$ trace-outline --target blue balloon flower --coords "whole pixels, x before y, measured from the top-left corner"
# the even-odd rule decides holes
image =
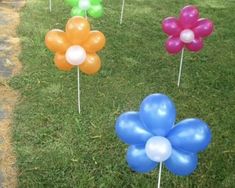
[[[164,162],[168,170],[177,175],[184,176],[191,174],[196,168],[198,162],[197,153],[204,150],[207,147],[211,140],[211,133],[206,123],[201,120],[193,118],[191,119],[186,119],[180,122],[175,125],[176,115],[175,105],[170,98],[162,94],[152,94],[144,99],[140,106],[139,112],[128,112],[124,113],[118,117],[115,128],[118,136],[122,141],[129,145],[130,145],[127,152],[126,159],[129,167],[133,170],[140,173],[146,173],[152,170],[157,166],[159,162]]]

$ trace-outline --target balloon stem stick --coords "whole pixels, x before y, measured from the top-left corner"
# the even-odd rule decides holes
[[[183,61],[184,55],[184,49],[183,47],[181,54],[180,66],[179,71],[178,80],[177,85],[179,88],[181,78],[182,70]]]
[[[49,10],[51,13],[52,9],[52,0],[49,0]]]
[[[160,162],[159,170],[158,179],[158,183],[157,188],[160,188],[161,180],[162,166],[162,162]]]
[[[124,11],[125,1],[126,0],[123,0],[122,5],[121,13],[120,22],[120,26],[122,24]]]
[[[77,80],[78,94],[78,109],[79,115],[81,111],[80,100],[80,71],[78,66],[77,73]]]
[[[85,10],[85,19],[87,19],[87,10]]]

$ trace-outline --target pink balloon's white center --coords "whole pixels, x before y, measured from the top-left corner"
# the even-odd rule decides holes
[[[189,29],[187,29],[183,30],[180,34],[180,38],[182,42],[186,43],[190,43],[195,39],[195,35],[193,31]]]

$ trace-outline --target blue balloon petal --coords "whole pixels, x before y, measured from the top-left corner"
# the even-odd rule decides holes
[[[154,94],[150,95],[144,99],[140,106],[140,116],[145,125],[154,135],[159,136],[163,136],[167,135],[169,131],[173,126],[175,122],[176,116],[176,111],[174,103],[172,102],[170,98],[165,95],[161,94]]]
[[[129,146],[126,157],[127,162],[129,167],[133,170],[140,173],[146,173],[151,171],[152,170],[156,167],[158,163],[155,162],[149,159],[146,154],[144,145],[131,145],[133,146]]]
[[[115,128],[118,136],[122,141],[130,145],[132,145],[145,144],[147,140],[153,136],[151,133],[146,130],[143,124],[140,119],[139,114],[138,112],[128,112],[123,114],[117,119]]]
[[[165,164],[167,168],[167,169],[176,175],[183,176],[189,175],[190,174],[196,169],[198,160],[197,155],[197,154],[173,149],[171,157],[167,160],[166,159]]]
[[[207,147],[211,140],[211,133],[206,123],[201,120],[197,119],[185,119],[177,124],[176,127],[171,130],[167,137],[173,146],[173,147],[181,149],[189,152],[196,153],[203,150]]]

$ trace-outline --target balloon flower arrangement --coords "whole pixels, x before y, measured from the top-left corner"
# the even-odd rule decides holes
[[[178,81],[177,85],[179,86],[181,77],[182,68],[184,52],[184,50],[186,47],[189,51],[196,52],[200,51],[203,47],[203,38],[208,36],[212,34],[214,26],[213,27],[213,22],[208,19],[203,18],[199,18],[199,12],[197,8],[194,6],[190,5],[185,7],[181,10],[179,18],[171,17],[169,17],[163,20],[162,27],[163,30],[169,37],[166,42],[165,46],[167,51],[171,54],[176,54],[180,52],[181,52],[181,57]]]
[[[98,18],[102,17],[104,12],[102,2],[102,0],[65,0],[67,4],[73,7],[71,11],[71,16],[80,16],[87,17],[87,15],[88,15],[94,18]]]
[[[161,94],[152,94],[145,98],[141,104],[139,112],[135,112],[133,111],[124,113],[118,117],[115,128],[118,136],[122,141],[129,145],[130,145],[127,152],[126,159],[129,167],[133,170],[140,173],[145,173],[149,172],[155,168],[160,164],[158,182],[158,187],[160,187],[161,174],[163,161],[168,170],[176,175],[183,176],[191,174],[196,168],[198,161],[197,153],[204,150],[207,147],[211,140],[211,132],[206,123],[199,119],[186,119],[181,121],[175,125],[176,115],[176,111],[175,106],[171,99],[165,95]]]
[[[74,67],[78,67],[78,110],[80,114],[80,79],[79,70],[86,74],[91,75],[96,73],[100,70],[101,66],[101,61],[99,57],[96,53],[102,49],[105,45],[106,41],[104,34],[99,31],[91,31],[89,22],[83,17],[76,16],[68,20],[66,27],[65,32],[61,30],[57,29],[52,30],[47,33],[45,39],[45,43],[48,49],[55,53],[54,60],[55,66],[59,69],[65,71],[70,71]]]

